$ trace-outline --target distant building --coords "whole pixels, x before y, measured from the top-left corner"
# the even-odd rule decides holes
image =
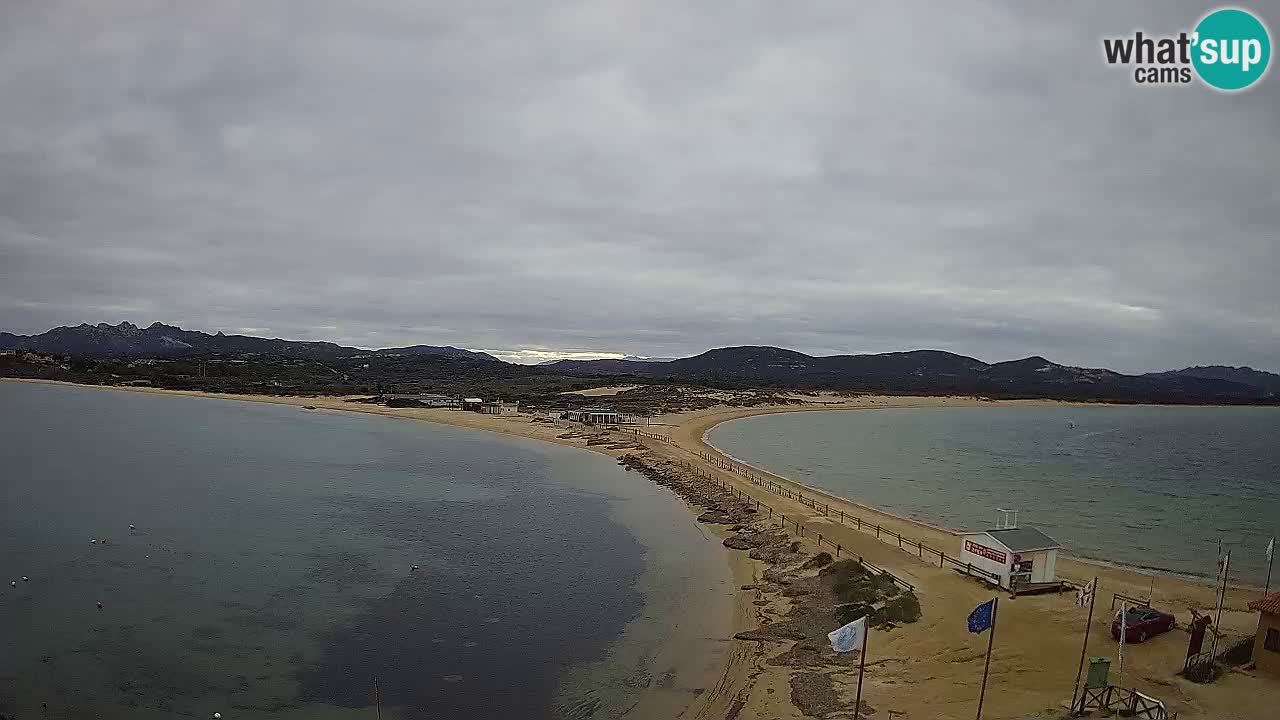
[[[461,399],[461,405],[462,409],[481,413],[484,402],[482,398],[474,397],[469,397]]]
[[[1280,677],[1280,592],[1269,594],[1262,598],[1249,603],[1248,608],[1260,613],[1252,657],[1257,670]]]
[[[589,409],[569,410],[564,414],[564,418],[570,420],[587,424],[606,425],[648,425],[648,418],[640,415],[620,412],[612,409],[600,408],[587,408]]]
[[[444,408],[455,408],[460,406],[460,401],[456,398],[440,394],[422,393],[416,394],[394,393],[380,395],[377,401],[390,407],[421,407]]]
[[[513,415],[518,414],[519,410],[518,403],[509,403],[499,400],[480,403],[479,412],[484,414],[501,415]]]

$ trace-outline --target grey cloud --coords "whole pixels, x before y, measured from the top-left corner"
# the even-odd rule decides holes
[[[0,9],[0,327],[23,333],[87,321],[174,322],[201,329],[263,328],[269,334],[374,346],[426,342],[499,350],[530,348],[673,356],[724,344],[769,343],[819,353],[936,347],[994,360],[1039,353],[1064,362],[1141,370],[1219,361],[1280,370],[1280,256],[1275,231],[1280,198],[1280,90],[1274,73],[1247,94],[1222,95],[1200,87],[1140,88],[1101,60],[1100,38],[1140,28],[1167,33],[1189,26],[1205,9],[1198,4],[976,3],[945,11],[927,3],[615,2],[344,2],[172,3],[27,0]]]

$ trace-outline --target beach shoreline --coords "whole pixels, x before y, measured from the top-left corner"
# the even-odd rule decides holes
[[[716,445],[709,439],[709,435],[720,426],[736,420],[758,415],[745,415],[741,417],[722,421],[708,428],[701,437],[701,442],[714,452],[743,468],[747,468],[761,476],[785,479],[790,485],[803,490],[815,497],[823,497],[841,501],[866,511],[918,526],[923,530],[948,534],[958,538],[965,533],[977,531],[950,527],[852,500],[810,484],[801,482],[738,457]],[[1108,569],[1169,578],[1211,587],[1216,584],[1216,578],[1162,568],[1109,561],[1103,559],[1060,552],[1059,557],[1073,561]],[[1263,587],[1234,582],[1232,587],[1261,592]]]
[[[849,554],[862,557],[916,584],[926,619],[888,634],[869,659],[877,664],[874,675],[868,671],[869,690],[881,705],[917,717],[968,717],[980,659],[963,627],[963,615],[991,591],[955,573],[928,566],[912,555],[871,535],[831,521],[824,513],[786,499],[701,459],[702,452],[738,463],[706,441],[706,434],[720,423],[761,414],[859,409],[1077,405],[1049,400],[993,401],[951,397],[867,396],[804,406],[719,407],[657,417],[648,431],[666,435],[671,442],[644,441],[648,455],[690,464],[824,534],[829,542],[841,542]],[[993,662],[993,687],[1003,690],[993,698],[989,692],[987,718],[1030,717],[1029,708],[1062,711],[1071,692],[1071,677],[1079,660],[1084,614],[1066,595],[1019,599],[1000,611],[1014,627],[1001,630],[1005,653]],[[1212,685],[1197,685],[1174,676],[1185,641],[1183,633],[1169,633],[1126,655],[1126,682],[1163,697],[1185,718],[1248,718],[1280,701],[1280,692],[1258,691],[1256,678],[1236,672]],[[800,717],[798,710],[778,698],[787,696],[787,670],[769,667],[763,652],[733,642],[720,667],[706,669],[702,686],[707,689],[679,712],[667,698],[649,692],[641,706],[655,709],[644,716],[707,718]],[[1079,582],[1098,576],[1103,595],[1089,631],[1091,654],[1114,654],[1114,643],[1109,639],[1110,613],[1105,607],[1115,594],[1144,598],[1177,614],[1180,626],[1190,618],[1188,608],[1211,608],[1215,589],[1205,583],[1063,556],[1058,560],[1059,576]],[[565,435],[566,423],[533,423],[528,416],[495,416],[441,409],[397,408],[352,403],[341,397],[249,396],[143,388],[77,385],[129,391],[253,401],[404,418],[509,434],[592,450],[616,457],[623,453]],[[758,475],[819,498],[833,509],[854,511],[899,534],[935,547],[950,548],[958,539],[953,531],[863,505],[801,484],[757,467]],[[1238,635],[1251,633],[1254,616],[1243,607],[1254,596],[1241,589],[1229,597],[1222,627]],[[751,629],[763,616],[743,592],[734,601],[733,630]],[[732,553],[730,562],[735,576],[747,585],[763,565]],[[1246,694],[1248,709],[1239,709]],[[838,684],[842,695],[850,689]]]

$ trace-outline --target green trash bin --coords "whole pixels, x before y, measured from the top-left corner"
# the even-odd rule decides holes
[[[1085,688],[1094,689],[1106,688],[1109,684],[1108,679],[1111,660],[1107,657],[1090,657],[1088,671]]]

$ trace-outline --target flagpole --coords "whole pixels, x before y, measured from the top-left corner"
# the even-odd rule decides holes
[[[1214,635],[1211,648],[1211,663],[1216,657],[1216,650],[1218,642],[1221,615],[1225,601],[1229,571],[1230,557],[1230,551],[1228,551],[1225,557],[1222,572],[1222,584],[1219,597],[1216,615],[1214,622]]]
[[[996,620],[998,609],[998,595],[993,601],[990,633],[989,642],[984,668],[984,672],[977,711],[977,720],[981,720],[983,704],[985,695],[985,689],[987,682],[991,655],[996,627]]]
[[[1118,647],[1118,687],[1123,688],[1124,664],[1124,650],[1126,643],[1128,629],[1127,628],[1127,602],[1122,600],[1121,605],[1120,637]]]
[[[1089,634],[1096,596],[1097,584],[1097,578],[1096,575],[1090,586],[1094,590],[1090,594],[1090,602],[1088,616],[1085,627],[1080,660],[1078,664],[1077,676],[1073,688],[1073,696],[1071,704],[1071,712],[1074,712],[1075,704],[1078,695],[1084,662],[1086,657]]]
[[[1264,593],[1264,598],[1269,592],[1269,586],[1271,577],[1274,558],[1274,547],[1275,539],[1274,535],[1268,547],[1269,548],[1268,557],[1268,568]]]
[[[865,666],[865,661],[867,646],[867,641],[869,633],[869,628],[864,628],[863,633],[863,640],[860,655],[859,671],[857,691],[854,716],[855,720],[861,716],[861,699]]]

